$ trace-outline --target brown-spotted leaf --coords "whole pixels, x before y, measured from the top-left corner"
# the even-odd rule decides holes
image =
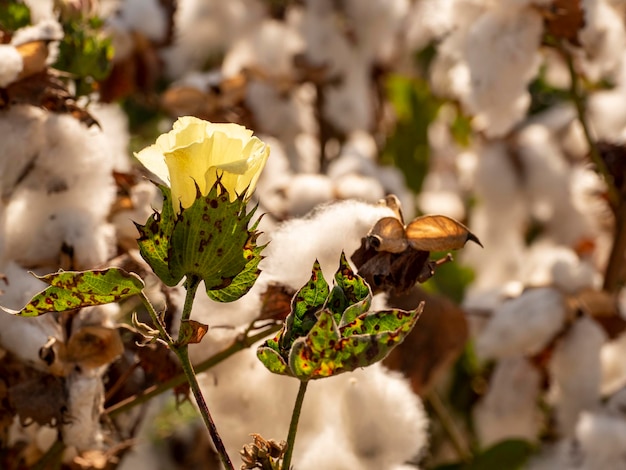
[[[28,304],[18,311],[0,307],[4,312],[28,317],[37,316],[51,312],[62,312],[79,308],[106,304],[116,302],[140,293],[144,287],[144,283],[136,274],[127,272],[119,268],[109,268],[102,270],[80,271],[61,271],[43,276],[37,278],[50,285],[49,287],[34,296]]]
[[[408,224],[405,230],[408,243],[414,250],[433,251],[443,251],[459,249],[463,247],[467,241],[473,241],[482,247],[482,245],[477,237],[469,231],[466,226],[452,218],[441,215],[427,215],[416,218]]]

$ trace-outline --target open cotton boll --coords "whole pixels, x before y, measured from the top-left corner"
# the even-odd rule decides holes
[[[102,379],[99,375],[83,374],[75,371],[66,378],[66,387],[68,395],[68,416],[72,416],[62,427],[63,442],[66,446],[76,448],[79,452],[98,448],[102,446],[104,436],[100,424],[100,417],[104,401],[104,390]]]
[[[307,217],[300,219],[293,219],[280,225],[277,230],[270,234],[271,242],[263,252],[265,258],[261,263],[261,268],[267,279],[285,283],[294,288],[299,288],[309,279],[314,261],[318,258],[327,281],[331,279],[338,267],[341,251],[344,250],[348,258],[360,245],[361,240],[381,217],[393,216],[391,209],[381,206],[376,206],[356,201],[343,201],[319,207]]]
[[[4,88],[15,81],[23,68],[23,60],[20,54],[13,45],[0,44],[0,87]]]
[[[334,469],[347,468],[338,465],[348,463],[354,466],[348,468],[373,469],[388,468],[400,464],[416,454],[426,443],[426,419],[420,402],[412,393],[405,380],[376,364],[368,368],[311,383],[307,391],[300,419],[294,454],[294,465],[304,470],[322,468],[315,465],[324,462],[323,468]],[[250,432],[260,433],[264,438],[285,439],[287,432],[299,381],[292,378],[272,374],[256,359],[255,350],[252,348],[241,352],[198,377],[206,400],[214,404],[212,411],[229,455],[236,455],[243,445],[250,441]]]
[[[128,31],[138,32],[147,38],[155,42],[165,41],[168,30],[168,21],[167,14],[165,9],[158,0],[133,0],[120,2],[120,7],[112,19],[115,22],[116,26]]]
[[[596,413],[582,412],[576,426],[576,435],[580,457],[577,460],[575,468],[584,470],[594,470],[601,469],[622,470],[626,469],[626,457],[623,452],[626,445],[626,420],[621,416],[614,416],[600,412]]]
[[[4,156],[0,161],[0,193],[3,199],[9,199],[15,188],[23,178],[24,173],[38,158],[38,154],[45,145],[46,141],[44,127],[45,115],[43,110],[33,107],[16,105],[7,110],[4,110],[0,116],[0,135],[12,137],[0,139],[0,155]],[[0,59],[0,64],[4,63]]]
[[[379,61],[386,62],[393,58],[406,16],[409,11],[410,3],[406,0],[372,0],[365,2],[358,0],[347,0],[344,4],[346,19],[352,25],[355,35],[355,42],[359,52],[369,62]]]
[[[501,440],[510,439],[523,439],[531,441],[536,441],[543,426],[542,412],[536,406],[540,394],[541,378],[540,372],[523,357],[519,356],[500,360],[497,364],[490,381],[487,393],[476,406],[473,411],[474,424],[482,447],[486,448]]]
[[[335,190],[333,182],[327,176],[318,174],[298,174],[293,176],[284,189],[286,204],[286,210],[290,215],[295,217],[302,216],[307,213],[320,204],[329,202],[335,199]]]
[[[428,424],[422,404],[417,396],[412,391],[408,383],[400,374],[388,371],[378,364],[370,368],[359,370],[349,375],[342,385],[342,396],[339,400],[340,412],[349,447],[361,461],[359,468],[372,470],[389,468],[415,458],[426,444],[428,439],[427,432]]]
[[[235,42],[228,51],[221,66],[221,70],[225,77],[233,76],[247,69],[259,71],[265,75],[271,77],[281,78],[286,80],[291,79],[294,72],[294,56],[302,51],[304,45],[299,34],[286,23],[270,19],[266,19],[253,30]]]
[[[548,285],[554,285],[563,291],[571,294],[586,288],[598,287],[601,280],[600,275],[589,261],[583,260],[570,248],[555,244],[552,240],[542,239],[530,245],[520,276],[525,285],[539,286]]]
[[[265,17],[265,7],[260,0],[230,0],[226,2],[219,0],[182,0],[177,3],[177,7],[174,19],[175,30],[174,45],[164,51],[163,56],[166,66],[166,71],[169,77],[177,78],[194,69],[201,69],[208,59],[227,50],[232,43],[246,33],[254,29]]]
[[[424,48],[432,41],[440,38],[451,31],[454,25],[454,9],[459,2],[455,0],[423,0],[412,4],[411,9],[408,15],[406,34],[406,41],[408,46],[413,50],[420,50]]]
[[[603,396],[608,395],[626,386],[626,363],[623,359],[626,355],[626,334],[622,334],[617,338],[612,341],[607,342],[602,346],[601,353],[602,374],[601,391]],[[624,404],[626,405],[626,399]]]
[[[372,203],[374,203],[385,197],[385,191],[379,182],[375,178],[354,174],[342,176],[334,181],[334,193],[337,199],[356,199]]]
[[[592,410],[599,405],[600,393],[601,369],[600,357],[601,349],[607,338],[605,333],[597,323],[588,317],[582,317],[574,323],[564,337],[560,339],[555,348],[549,364],[550,375],[552,379],[549,394],[549,401],[555,405],[557,425],[563,436],[571,436],[574,432],[580,413],[585,410]]]
[[[0,343],[4,349],[8,350],[26,363],[41,370],[47,370],[47,365],[40,359],[39,352],[51,336],[60,340],[64,337],[60,324],[50,315],[44,315],[39,317],[25,318],[15,316],[0,312]],[[13,262],[8,262],[0,267],[0,271],[6,278],[6,282],[2,282],[2,293],[0,297],[0,305],[16,310],[20,309],[30,300],[32,296],[46,287],[44,283],[31,274],[27,270]]]
[[[585,76],[594,81],[598,81],[604,77],[611,78],[620,69],[624,48],[626,44],[626,35],[622,19],[623,12],[609,1],[601,0],[583,0],[581,3],[584,13],[585,22],[578,34],[579,40],[585,50],[585,54],[581,55]]]
[[[562,294],[554,288],[546,287],[542,288],[529,289],[516,298],[505,302],[494,311],[491,319],[477,339],[476,350],[480,356],[486,358],[500,358],[538,353],[546,346],[563,327],[566,316],[566,308]]]
[[[539,48],[543,29],[543,20],[540,14],[532,8],[516,8],[497,6],[487,11],[470,27],[466,38],[464,53],[471,76],[469,95],[461,97],[462,101],[475,116],[474,124],[489,136],[495,137],[504,135],[525,116],[531,98],[527,90],[528,84],[537,73],[540,62]]]
[[[106,157],[109,161],[110,168],[120,172],[129,172],[131,168],[131,162],[128,151],[130,139],[128,117],[118,104],[92,103],[89,107],[89,111],[100,124],[103,139],[107,142],[107,148]]]

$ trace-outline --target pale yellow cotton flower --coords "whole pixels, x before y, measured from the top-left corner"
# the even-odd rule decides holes
[[[175,213],[179,211],[179,202],[184,209],[190,207],[196,199],[196,183],[203,195],[207,194],[220,174],[222,183],[229,193],[231,200],[244,193],[246,198],[251,196],[257,181],[269,155],[269,146],[253,135],[251,130],[236,124],[216,124],[193,117],[186,116],[180,118],[175,122],[171,131],[158,137],[156,143],[135,154],[138,160],[149,170],[170,186]]]

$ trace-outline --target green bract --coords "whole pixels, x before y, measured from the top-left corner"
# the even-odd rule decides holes
[[[243,194],[231,202],[229,194],[218,179],[205,197],[198,192],[192,206],[175,213],[171,201],[171,193],[168,187],[159,185],[164,197],[162,213],[155,212],[144,225],[136,224],[140,234],[138,241],[141,255],[149,264],[160,279],[168,286],[175,286],[186,276],[195,276],[203,280],[209,297],[217,301],[226,302],[238,299],[250,289],[258,277],[262,246],[256,246],[258,220],[249,230],[248,226],[256,209],[246,213],[246,202]]]
[[[342,252],[339,268],[334,277],[335,285],[330,289],[322,274],[319,262],[315,262],[309,282],[298,291],[292,300],[291,311],[282,328],[273,339],[268,340],[258,348],[257,356],[270,371],[278,374],[294,376],[303,381],[326,377],[370,365],[384,358],[411,331],[423,309],[423,304],[413,311],[405,311],[396,309],[374,312],[368,312],[371,302],[371,292],[364,280],[353,272]]]

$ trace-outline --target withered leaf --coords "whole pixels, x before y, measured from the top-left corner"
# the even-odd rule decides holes
[[[118,330],[97,325],[89,325],[81,328],[70,337],[65,348],[61,350],[61,360],[65,362],[74,363],[84,368],[89,369],[96,368],[110,363],[122,354],[125,349]]]
[[[296,292],[295,290],[285,285],[277,283],[268,284],[267,290],[261,295],[261,311],[258,320],[265,320],[272,319],[277,320],[284,320],[291,311],[291,301]]]
[[[415,219],[406,226],[406,237],[410,246],[415,250],[434,251],[440,251],[460,249],[469,241],[473,241],[482,247],[482,245],[477,237],[469,231],[466,226],[452,218],[441,215],[425,215]]]
[[[573,302],[574,306],[595,320],[604,330],[611,340],[617,337],[626,330],[626,321],[621,315],[619,309],[618,302],[615,295],[604,291],[589,289],[585,289],[574,294],[570,300]]]
[[[180,331],[180,336],[182,339],[182,344],[195,344],[200,343],[202,339],[207,333],[209,328],[208,325],[189,319],[181,322]]]
[[[540,8],[544,21],[546,31],[555,38],[567,40],[575,45],[580,45],[578,38],[578,33],[585,25],[584,12],[581,5],[581,0],[553,0],[552,3]]]
[[[418,282],[422,282],[431,276],[434,268],[429,260],[429,252],[416,250],[409,247],[402,253],[392,253],[384,251],[376,251],[370,244],[367,238],[363,238],[360,246],[354,253],[351,258],[358,270],[358,274],[364,278],[374,293],[383,292],[392,292],[401,293],[411,288]]]
[[[48,70],[44,70],[19,80],[0,90],[0,110],[16,104],[28,104],[40,107],[52,112],[70,115],[89,127],[93,125],[100,125],[86,110],[78,106],[62,81]]]
[[[65,413],[67,409],[67,398],[63,379],[47,374],[40,374],[39,376],[14,385],[9,388],[9,402],[12,408],[16,410],[22,425],[26,425],[32,422],[35,422],[41,425],[50,425],[57,426],[63,423]]]
[[[384,364],[391,369],[400,371],[408,378],[415,393],[421,396],[425,396],[441,374],[452,365],[463,349],[468,337],[468,327],[464,312],[456,305],[444,297],[427,293],[419,287],[415,287],[408,292],[400,296],[390,296],[388,301],[389,305],[395,308],[408,309],[415,308],[420,302],[425,301],[425,307],[420,319],[419,328],[414,328],[400,345],[391,351],[388,357],[384,360]]]

